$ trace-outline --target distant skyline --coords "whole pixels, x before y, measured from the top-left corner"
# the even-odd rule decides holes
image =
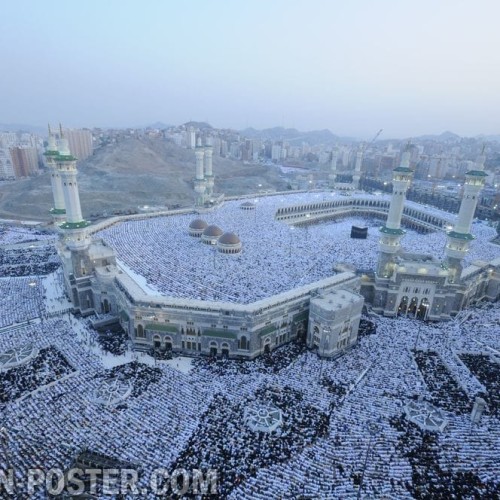
[[[0,122],[39,125],[63,123],[67,127],[114,127],[143,126],[159,121],[176,125],[190,120],[205,121],[218,128],[266,128],[281,126],[302,130],[329,129],[335,134],[366,139],[383,127],[383,138],[402,138],[451,131],[464,136],[500,134],[500,31],[498,27],[500,4],[497,0],[353,0],[348,2],[332,0],[251,0],[188,0],[184,2],[114,0],[77,2],[21,0],[3,3],[0,41],[3,48],[0,87]]]

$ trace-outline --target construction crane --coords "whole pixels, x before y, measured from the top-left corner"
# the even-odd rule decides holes
[[[363,155],[364,153],[369,146],[373,144],[380,135],[382,133],[383,129],[380,129],[369,143],[366,143],[364,147],[363,146],[362,150]]]
[[[372,139],[369,143],[364,143],[366,144],[362,147],[361,151],[364,157],[364,154],[368,147],[372,145],[380,135],[382,133],[383,129],[380,129]],[[376,174],[377,177],[379,168],[378,165],[375,170]]]

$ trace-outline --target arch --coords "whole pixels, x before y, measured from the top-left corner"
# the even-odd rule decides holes
[[[410,314],[415,315],[417,310],[418,304],[418,299],[417,297],[413,297],[411,300],[407,310],[408,314]]]
[[[165,344],[165,349],[168,350],[172,350],[173,344],[172,338],[169,336],[165,336],[164,340]]]
[[[215,341],[211,341],[210,344],[210,356],[212,357],[216,357],[218,353],[217,343]]]
[[[107,299],[104,299],[102,303],[102,312],[105,313],[109,313],[111,309],[110,305]]]
[[[417,319],[426,320],[430,309],[430,303],[428,299],[424,297],[421,301],[416,313],[416,317]]]
[[[407,312],[409,299],[408,296],[403,296],[400,302],[398,309],[398,314],[406,315]]]
[[[161,339],[160,335],[156,334],[155,334],[152,339],[153,341],[153,345],[155,349],[159,349],[161,346]]]
[[[271,338],[269,337],[267,337],[264,342],[264,353],[270,353],[271,349]]]
[[[140,337],[144,337],[144,329],[143,325],[139,324],[137,326],[137,336]]]
[[[239,339],[239,343],[238,348],[241,350],[248,350],[249,348],[249,341],[248,341],[246,336],[244,335]]]

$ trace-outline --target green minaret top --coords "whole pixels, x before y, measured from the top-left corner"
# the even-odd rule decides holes
[[[50,124],[48,124],[48,143],[47,148],[44,154],[46,156],[56,156],[59,154],[55,138],[51,131]]]

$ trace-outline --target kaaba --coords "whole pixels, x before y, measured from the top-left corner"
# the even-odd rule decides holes
[[[351,226],[351,238],[362,239],[366,239],[368,234],[368,228],[366,227],[363,228],[355,226]]]

